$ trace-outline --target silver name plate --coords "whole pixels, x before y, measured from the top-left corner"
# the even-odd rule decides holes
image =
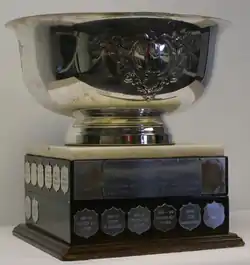
[[[85,209],[81,211],[79,211],[77,212],[74,217],[74,230],[75,234],[79,236],[87,239],[96,234],[99,228],[98,214],[93,210]]]
[[[174,229],[177,223],[177,215],[176,210],[173,206],[165,204],[162,205],[157,207],[154,211],[154,227],[158,230],[165,232]]]
[[[111,236],[116,236],[124,231],[125,227],[125,213],[120,209],[118,209],[114,207],[111,208],[106,210],[102,213],[101,222],[101,228],[104,233]]]
[[[201,210],[199,205],[197,204],[188,203],[187,205],[183,205],[180,210],[179,222],[180,226],[187,230],[191,231],[198,227],[200,225],[201,221]]]
[[[211,202],[213,203],[209,203],[205,206],[204,211],[203,220],[206,226],[211,228],[214,229],[215,229],[223,224],[225,219],[225,211],[224,207],[221,203]]]
[[[151,226],[151,213],[149,209],[147,207],[137,206],[136,208],[132,208],[128,213],[128,229],[132,232],[137,234],[140,235],[145,232],[149,230]]]

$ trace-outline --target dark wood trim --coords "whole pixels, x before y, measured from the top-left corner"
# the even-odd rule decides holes
[[[227,248],[244,246],[244,241],[234,233],[226,235],[195,237],[178,238],[172,239],[163,238],[155,240],[143,240],[140,242],[114,242],[94,244],[90,245],[72,246],[42,232],[24,224],[21,224],[13,229],[13,234],[24,241],[63,261],[86,260],[91,259],[106,258],[143,255],[176,252],[201,250],[210,249]]]

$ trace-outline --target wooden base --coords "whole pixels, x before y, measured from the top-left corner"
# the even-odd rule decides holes
[[[227,248],[244,246],[244,241],[234,233],[231,233],[227,235],[198,237],[187,238],[169,239],[169,238],[153,240],[145,240],[133,242],[125,242],[103,243],[92,245],[71,246],[68,244],[52,237],[40,231],[31,228],[23,224],[21,224],[14,228],[13,233],[14,235],[28,243],[63,261],[86,260],[91,259],[133,256],[164,253],[201,250],[210,249]]]

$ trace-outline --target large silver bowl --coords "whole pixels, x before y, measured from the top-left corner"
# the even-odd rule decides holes
[[[69,131],[65,144],[118,144],[122,143],[133,144],[172,143],[167,131],[159,117],[163,113],[170,113],[187,108],[202,96],[211,78],[217,36],[225,26],[224,20],[194,15],[183,15],[159,13],[80,13],[78,14],[59,14],[43,15],[21,18],[8,22],[7,26],[15,30],[19,45],[23,78],[26,85],[30,92],[40,104],[51,111],[76,118],[76,122]]]

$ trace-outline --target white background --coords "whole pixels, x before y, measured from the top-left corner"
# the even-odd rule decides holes
[[[0,76],[1,80],[0,97],[0,224],[16,224],[23,220],[23,200],[24,196],[23,177],[23,157],[26,148],[34,143],[57,144],[63,144],[63,138],[70,121],[70,119],[53,114],[39,106],[28,93],[22,81],[17,43],[14,33],[3,26],[7,21],[16,17],[47,13],[75,12],[142,11],[148,11],[199,14],[219,17],[232,21],[231,25],[219,40],[219,48],[213,78],[206,95],[192,108],[186,112],[167,117],[177,142],[189,142],[219,144],[223,144],[230,161],[230,197],[232,210],[250,208],[250,165],[249,161],[250,139],[250,89],[249,84],[250,70],[250,0],[244,0],[136,0],[87,0],[62,1],[56,0],[22,0],[1,0],[0,5]]]

